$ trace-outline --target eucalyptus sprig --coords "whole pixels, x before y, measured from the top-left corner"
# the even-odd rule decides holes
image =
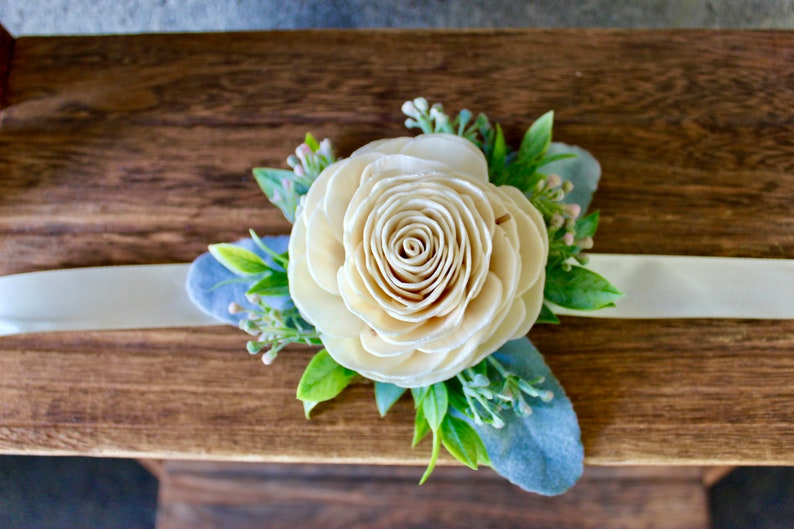
[[[286,270],[288,265],[288,253],[274,253],[251,229],[250,234],[257,247],[270,256],[275,266],[270,265],[256,253],[232,244],[225,243],[210,245],[209,250],[216,260],[238,277],[231,281],[244,283],[251,285],[246,292],[246,300],[256,308],[246,308],[236,302],[230,303],[229,312],[233,314],[246,314],[239,322],[240,328],[257,338],[248,341],[246,347],[249,353],[256,354],[264,351],[262,357],[263,363],[270,365],[281,350],[288,345],[297,343],[318,346],[322,343],[313,326],[304,320],[294,306],[276,309],[267,301],[266,297],[279,297],[290,296]]]
[[[490,466],[490,460],[479,434],[464,418],[470,419],[477,425],[487,425],[499,429],[505,425],[504,413],[513,413],[524,418],[532,413],[532,401],[550,402],[553,398],[553,393],[540,387],[544,382],[544,378],[538,376],[528,380],[506,368],[492,355],[481,362],[446,381],[411,390],[415,411],[415,424],[412,446],[416,446],[430,433],[432,438],[430,461],[420,483],[424,483],[433,471],[442,446],[456,459],[472,469],[477,469],[478,465]],[[375,396],[378,409],[383,417],[407,390],[391,384],[375,382]]]
[[[463,108],[453,120],[445,113],[441,103],[435,103],[431,106],[426,99],[421,97],[404,103],[401,110],[408,117],[405,121],[405,126],[409,129],[417,128],[426,133],[446,133],[461,136],[481,146],[480,140],[484,131],[490,129],[490,124],[487,117],[481,113],[472,121],[473,115],[469,110]]]

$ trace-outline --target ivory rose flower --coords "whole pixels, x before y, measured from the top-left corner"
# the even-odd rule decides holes
[[[446,380],[490,355],[507,341],[527,334],[542,306],[548,239],[543,217],[517,188],[490,184],[485,156],[469,140],[449,134],[427,134],[412,138],[404,137],[373,142],[323,170],[299,206],[290,240],[288,276],[291,296],[304,318],[315,326],[329,354],[340,364],[371,379],[407,387],[419,387]]]

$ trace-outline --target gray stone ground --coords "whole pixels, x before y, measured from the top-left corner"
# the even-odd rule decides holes
[[[412,27],[565,27],[794,29],[794,0],[524,0],[407,0],[401,1],[345,0],[0,0],[0,21],[14,36],[195,31],[216,31],[311,28]],[[1,456],[0,461],[0,526],[23,529],[50,527],[153,527],[156,501],[156,482],[132,461]],[[794,469],[738,469],[711,492],[711,506],[715,529],[751,528],[779,529],[794,527]]]
[[[794,28],[794,0],[459,0],[411,0],[397,1],[379,0],[33,0],[0,0],[0,20],[13,35],[81,34],[315,28],[324,27],[578,27],[672,28]]]

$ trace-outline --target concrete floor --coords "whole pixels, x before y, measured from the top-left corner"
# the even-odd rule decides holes
[[[0,21],[13,35],[83,34],[312,28],[331,27],[604,27],[645,28],[794,28],[794,0],[458,0],[408,0],[389,2],[370,0],[227,0],[222,1],[192,0],[0,0]]]
[[[531,0],[405,0],[399,3],[370,0],[228,0],[215,2],[195,0],[0,0],[0,21],[14,36],[192,31],[215,31],[339,27],[565,27],[794,29],[794,0],[559,0],[553,1]],[[0,526],[20,529],[54,527],[153,528],[157,486],[155,480],[133,461],[74,458],[47,458],[0,456]],[[776,529],[794,527],[794,469],[749,469],[737,470],[712,490],[711,505],[715,529],[753,528]]]
[[[105,459],[73,457],[0,456],[0,527],[7,529],[65,529],[69,528],[104,529],[152,529],[155,525],[158,485],[157,480],[134,460]]]

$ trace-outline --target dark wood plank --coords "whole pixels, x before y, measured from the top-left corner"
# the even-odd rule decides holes
[[[595,204],[603,216],[596,251],[794,258],[794,221],[789,208],[794,191],[794,117],[794,34],[782,32],[508,30],[504,31],[331,31],[17,39],[0,134],[0,274],[80,266],[189,261],[213,242],[243,237],[251,226],[261,234],[286,233],[290,225],[259,194],[249,172],[254,165],[279,165],[308,130],[335,139],[342,155],[374,138],[404,134],[399,109],[402,101],[418,95],[488,113],[515,141],[532,118],[553,107],[557,114],[556,139],[589,148],[603,164],[604,176]],[[420,463],[427,453],[410,449],[411,409],[406,403],[383,421],[376,416],[369,386],[357,385],[306,423],[293,391],[310,351],[295,349],[267,368],[241,350],[246,337],[231,328],[206,328],[0,337],[0,451],[16,453],[79,453],[164,458]],[[794,386],[794,323],[740,320],[602,321],[567,318],[560,328],[539,327],[530,333],[570,395],[579,414],[589,463],[794,464]]]
[[[157,529],[259,528],[265,524],[270,528],[346,528],[388,527],[392,529],[425,527],[534,528],[613,529],[631,527],[662,529],[705,529],[709,527],[706,497],[698,468],[588,468],[583,479],[565,495],[551,498],[526,494],[488,470],[472,471],[460,468],[440,468],[422,488],[416,485],[423,469],[407,467],[338,466],[167,462],[161,483]]]
[[[7,83],[8,77],[11,67],[12,56],[14,43],[14,39],[0,23],[0,109],[4,108],[6,103]]]
[[[453,107],[487,111],[516,140],[525,124],[549,108],[557,110],[557,138],[589,148],[604,165],[604,183],[594,205],[605,213],[596,251],[790,258],[794,253],[794,220],[788,213],[794,186],[791,176],[792,37],[785,33],[539,31],[535,32],[419,32],[326,32],[211,35],[20,39],[9,94],[11,105],[4,113],[2,194],[0,230],[14,259],[3,263],[2,273],[93,264],[189,260],[209,242],[243,235],[249,224],[265,233],[284,232],[290,227],[262,200],[248,174],[252,165],[279,165],[307,130],[336,139],[343,155],[368,140],[403,133],[400,102],[421,93]],[[70,245],[44,260],[39,250],[49,237],[70,235]],[[99,249],[93,241],[100,235],[111,239]],[[41,189],[47,188],[47,204],[41,205]]]

